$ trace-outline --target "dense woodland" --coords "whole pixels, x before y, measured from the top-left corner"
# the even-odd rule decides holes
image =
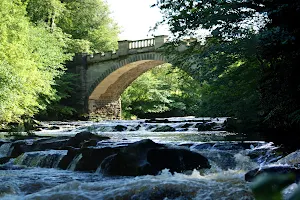
[[[63,105],[64,100],[74,94],[76,86],[76,77],[72,74],[66,73],[66,62],[71,60],[75,53],[85,52],[90,53],[106,51],[115,49],[117,45],[119,30],[117,25],[111,17],[108,5],[101,0],[1,0],[0,5],[0,106],[0,124],[4,125],[13,122],[20,123],[38,116],[42,118],[74,115],[76,111],[74,108]]]
[[[158,0],[154,7],[161,9],[164,19],[156,25],[168,24],[172,33],[171,40],[164,48],[164,54],[173,61],[173,66],[164,65],[147,72],[136,80],[122,95],[122,104],[125,118],[137,117],[141,118],[195,115],[200,116],[229,116],[239,118],[247,129],[264,131],[275,140],[277,136],[287,133],[296,136],[300,129],[300,80],[298,75],[299,61],[299,26],[300,1],[292,0],[287,3],[281,0],[227,1]],[[66,72],[66,62],[71,60],[75,53],[94,53],[116,49],[119,30],[117,25],[111,17],[108,5],[101,0],[1,0],[0,5],[0,121],[1,126],[14,122],[21,123],[30,119],[65,119],[76,116],[76,106],[65,104],[76,95],[76,75]],[[189,48],[183,52],[178,53],[177,48],[183,41],[188,42]],[[206,36],[201,35],[201,29],[208,29],[211,33]]]
[[[292,0],[288,2],[280,0],[228,1],[204,1],[158,0],[156,6],[160,8],[164,16],[162,23],[167,23],[174,36],[174,41],[168,48],[167,54],[176,60],[176,65],[180,66],[188,72],[198,75],[197,79],[202,86],[206,88],[202,94],[204,98],[201,104],[206,107],[211,113],[224,112],[244,120],[248,123],[254,122],[261,124],[260,129],[264,129],[273,140],[280,135],[288,133],[279,139],[285,139],[291,142],[289,135],[297,136],[300,131],[300,80],[298,75],[299,61],[299,24],[297,20],[300,14],[300,1]],[[184,53],[176,54],[174,48],[181,40],[190,37],[198,38],[195,42],[190,42],[191,48]],[[212,33],[203,44],[198,34],[200,28],[208,29]]]

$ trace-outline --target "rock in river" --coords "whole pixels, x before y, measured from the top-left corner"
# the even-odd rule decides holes
[[[134,176],[150,174],[156,174],[162,170],[168,168],[172,172],[180,172],[188,170],[198,169],[203,168],[210,168],[209,162],[206,158],[199,154],[195,152],[190,151],[186,149],[170,148],[164,145],[155,143],[147,138],[146,140],[142,140],[132,144],[129,144],[128,147],[124,147],[120,152],[112,155],[103,160],[100,167],[103,174],[110,175]]]
[[[210,165],[207,158],[206,158],[200,154],[186,149],[168,148],[167,149],[163,148],[160,148],[156,149],[150,149],[147,155],[147,159],[151,166],[151,170],[155,173],[156,173],[166,168],[170,170],[170,172],[181,172],[189,170],[206,168],[210,168]]]
[[[298,168],[293,167],[289,166],[269,166],[271,167],[258,168],[250,171],[245,174],[245,180],[248,181],[253,181],[255,177],[259,176],[257,175],[268,174],[275,174],[273,175],[280,174],[285,174],[292,173],[296,175],[295,178],[295,182],[299,182],[300,178],[300,169]]]
[[[168,125],[163,125],[165,126],[161,126],[154,129],[153,132],[171,132],[177,130],[175,128]]]
[[[86,141],[95,140],[93,141],[98,141],[110,139],[109,137],[97,135],[87,131],[82,131],[84,132],[77,133],[74,137],[70,138],[67,144],[67,146],[71,146],[76,148],[81,147]]]

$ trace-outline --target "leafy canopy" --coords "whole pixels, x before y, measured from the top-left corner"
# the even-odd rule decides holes
[[[117,44],[119,29],[116,23],[110,16],[110,13],[108,5],[104,0],[66,0],[62,1],[58,0],[27,0],[27,12],[32,22],[37,23],[43,22],[47,23],[49,27],[56,28],[60,28],[65,33],[71,36],[71,40],[69,42],[70,50],[76,53],[84,51],[88,53],[109,51],[117,49]]]
[[[32,25],[26,16],[26,6],[20,1],[3,0],[0,4],[0,16],[1,20],[0,27],[0,36],[1,40],[0,51],[0,122],[20,121],[23,116],[32,116],[40,109],[44,108],[45,102],[40,101],[40,97],[45,97],[45,99],[53,99],[55,92],[52,87],[55,84],[54,79],[60,75],[63,68],[63,63],[70,58],[70,54],[66,53],[65,48],[66,44],[60,39],[65,37],[63,33],[57,32],[51,33],[50,30],[42,25]]]
[[[200,41],[196,41],[193,47],[180,55],[168,50],[167,54],[172,55],[178,61],[177,66],[185,65],[187,69],[199,74],[198,79],[202,82],[208,81],[210,85],[215,79],[218,83],[219,76],[224,72],[228,71],[228,67],[235,63],[236,58],[241,59],[248,66],[260,66],[257,70],[257,75],[246,72],[254,68],[251,67],[245,68],[244,74],[248,74],[245,80],[257,80],[258,75],[257,88],[259,92],[259,113],[261,113],[267,126],[287,130],[291,128],[300,130],[300,110],[299,88],[300,84],[297,71],[299,64],[299,24],[295,19],[299,18],[300,3],[296,0],[287,1],[279,0],[242,0],[234,0],[230,1],[222,0],[204,1],[183,0],[157,0],[156,6],[160,9],[164,16],[163,23],[169,24],[172,33],[175,39],[173,44],[177,45],[179,40],[190,36],[200,38],[199,31],[203,28],[211,31],[210,39],[203,46]],[[185,63],[182,54],[189,56],[194,63]],[[247,92],[240,98],[247,98]]]

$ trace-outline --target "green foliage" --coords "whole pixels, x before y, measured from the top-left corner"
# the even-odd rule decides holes
[[[60,38],[66,43],[65,48],[68,53],[89,53],[109,51],[116,49],[119,30],[116,24],[110,16],[109,8],[106,2],[102,0],[66,0],[62,1],[54,0],[27,0],[27,11],[31,21],[37,24],[43,23],[47,25],[54,35],[55,32],[61,32],[65,37]],[[82,111],[82,105],[78,105],[79,99],[78,94],[80,81],[76,75],[75,76],[76,70],[69,66],[69,69],[62,74],[62,76],[55,79],[55,84],[52,88],[56,91],[55,98],[48,102],[47,109],[39,113],[38,118],[43,120],[50,119],[60,120],[78,117],[78,111]]]
[[[250,81],[250,85],[253,85],[251,79],[258,80],[257,87],[259,90],[259,111],[264,119],[266,126],[287,132],[289,131],[299,132],[300,128],[299,119],[300,102],[299,93],[300,82],[298,76],[299,57],[300,55],[299,49],[300,44],[299,41],[300,31],[299,24],[294,19],[299,18],[300,1],[292,0],[288,2],[282,0],[268,1],[254,0],[256,1],[244,0],[222,1],[164,0],[157,0],[156,6],[161,9],[164,16],[162,23],[166,23],[171,27],[170,29],[174,36],[174,41],[171,45],[178,44],[181,39],[191,36],[196,37],[196,42],[192,42],[189,49],[179,55],[175,54],[167,48],[167,54],[176,60],[176,66],[181,66],[195,74],[196,78],[208,85],[204,91],[207,95],[214,94],[215,87],[212,86],[220,84],[219,76],[226,71],[228,67],[235,63],[240,59],[249,67],[244,68],[245,81],[241,79],[241,91],[245,89],[248,90],[243,97],[252,102],[257,99],[256,94],[246,97],[254,87],[246,87],[246,80]],[[204,45],[202,45],[200,28],[211,30],[211,35]],[[257,66],[260,66],[256,74],[252,73]],[[190,59],[190,62],[185,63],[183,62]],[[228,103],[233,106],[237,104]],[[225,85],[230,85],[228,81]],[[246,113],[250,111],[249,108]],[[222,93],[210,97],[216,96]]]
[[[259,0],[255,1],[245,0],[246,1],[234,0],[228,1],[224,0],[212,1],[206,0],[202,1],[186,0],[185,1],[179,0],[157,0],[157,3],[153,5],[159,7],[164,16],[164,19],[162,23],[166,23],[170,26],[170,30],[178,40],[178,38],[199,34],[197,32],[200,28],[207,29],[212,31],[212,35],[229,39],[233,37],[237,38],[245,36],[250,32],[262,26],[266,23],[267,19],[264,13],[263,3],[267,2],[267,4],[272,1],[263,1]],[[258,14],[262,13],[262,15]]]
[[[201,95],[201,100],[200,109],[203,116],[231,116],[236,117],[243,120],[252,120],[258,118],[259,95],[257,90],[258,78],[259,71],[258,66],[253,63],[238,61],[240,62],[235,63],[228,67],[228,69],[216,79],[210,82],[204,82],[200,91]]]
[[[0,70],[0,84],[0,106],[1,110],[0,122],[22,121],[23,119],[34,116],[39,111],[39,119],[61,119],[76,115],[77,104],[75,102],[79,99],[75,96],[78,91],[78,83],[72,69],[65,71],[65,61],[70,60],[74,53],[88,52],[89,53],[112,50],[116,48],[119,30],[115,22],[110,18],[108,5],[105,1],[99,0],[70,1],[50,0],[16,0],[10,1],[6,0],[1,3],[1,23]]]
[[[112,50],[116,48],[119,30],[115,22],[110,18],[108,5],[105,1],[99,0],[75,0],[70,1],[50,0],[3,0],[0,4],[0,39],[1,43],[0,48],[0,123],[16,122],[20,123],[24,120],[31,118],[39,112],[40,116],[61,119],[66,116],[74,115],[76,104],[69,104],[79,99],[67,100],[76,96],[78,81],[74,82],[76,78],[72,73],[65,73],[65,62],[71,59],[74,53],[87,52],[96,52]],[[47,107],[47,111],[41,111]]]
[[[267,200],[265,199],[274,200],[282,200],[283,198],[281,193],[283,189],[295,182],[295,174],[263,174],[259,176],[258,176],[251,185],[252,190],[256,200]],[[293,200],[300,199],[299,196],[299,188],[287,199],[289,200]]]
[[[55,93],[55,97],[51,102],[50,100],[47,106],[47,109],[40,111],[36,117],[40,120],[63,120],[76,117],[77,115],[77,109],[80,109],[78,103],[80,98],[76,95],[79,82],[78,77],[78,75],[68,72],[59,77],[55,80],[55,84],[53,87],[57,92]]]
[[[27,0],[26,2],[27,6],[26,8],[28,16],[30,17],[30,21],[37,23],[42,22],[46,22],[50,28],[55,28],[56,24],[56,21],[58,21],[63,17],[62,15],[63,13],[66,9],[65,4],[63,3],[59,0]]]
[[[268,5],[269,17],[271,20],[261,32],[260,37],[261,39],[259,49],[261,54],[262,64],[261,64],[264,74],[264,75],[260,83],[260,89],[262,104],[265,109],[265,121],[268,126],[283,131],[288,132],[292,131],[299,132],[300,128],[299,117],[300,119],[300,100],[299,96],[300,80],[298,74],[300,50],[299,45],[300,27],[299,23],[295,23],[294,19],[300,16],[299,10],[300,8],[300,2],[295,0],[291,1],[288,3],[278,0]]]
[[[121,97],[122,103],[123,116],[126,118],[130,118],[130,116],[134,115],[140,118],[147,118],[158,115],[173,116],[179,116],[192,115],[194,114],[199,95],[196,91],[199,87],[198,83],[193,80],[190,76],[178,68],[173,68],[169,65],[161,65],[145,73],[134,81],[124,92]]]
[[[245,122],[254,124],[258,121],[260,108],[259,103],[258,82],[261,75],[261,71],[259,67],[259,63],[255,57],[255,52],[249,43],[249,39],[242,38],[229,41],[225,41],[210,36],[205,42],[200,43],[196,41],[191,41],[188,50],[178,52],[176,49],[176,41],[165,47],[165,54],[173,63],[191,74],[199,83],[201,87],[197,92],[199,93],[198,102],[195,114],[199,116],[209,116],[213,117],[220,116],[227,116],[236,117],[245,121]],[[250,40],[254,43],[257,41],[254,35]]]
[[[51,32],[42,25],[32,25],[25,16],[26,12],[25,7],[21,1],[15,0],[16,1],[3,0],[0,6],[0,16],[1,20],[0,27],[0,37],[1,39],[0,54],[0,123],[15,121],[21,121],[22,116],[32,117],[39,109],[45,108],[45,103],[49,100],[54,98],[55,92],[51,86],[54,84],[54,79],[60,75],[63,68],[63,62],[71,58],[70,55],[65,53],[65,44],[62,40],[65,36],[59,32]],[[43,100],[39,98],[43,96]]]
[[[0,4],[0,39],[1,43],[0,48],[0,123],[18,122],[20,123],[28,118],[32,118],[38,112],[45,109],[48,105],[48,110],[43,112],[43,114],[57,119],[58,117],[74,115],[75,109],[68,103],[72,101],[66,99],[75,95],[78,87],[73,74],[69,73],[65,74],[65,62],[71,59],[74,53],[85,52],[94,52],[111,50],[115,49],[117,42],[118,28],[115,23],[109,16],[109,9],[107,3],[101,0],[68,1],[50,0],[3,0]]]
[[[109,8],[106,2],[102,0],[66,0],[62,1],[58,0],[27,0],[27,13],[33,23],[46,22],[51,29],[59,28],[66,34],[70,35],[71,37],[68,41],[68,45],[69,51],[75,53],[84,52],[88,53],[109,51],[117,49],[117,42],[119,31],[118,26],[110,16]]]
[[[94,52],[102,52],[111,50],[115,50],[117,47],[117,40],[119,32],[117,25],[110,16],[109,8],[106,2],[102,0],[65,0],[66,9],[63,14],[63,18],[59,21],[58,26],[62,28],[64,32],[68,33],[75,39],[79,39],[89,41],[91,44],[90,48]]]

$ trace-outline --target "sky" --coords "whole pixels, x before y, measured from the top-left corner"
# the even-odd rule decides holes
[[[120,26],[122,31],[118,38],[121,40],[136,40],[150,38],[153,33],[149,33],[150,28],[154,26],[156,22],[161,21],[162,17],[158,8],[149,8],[152,4],[156,3],[156,0],[107,0],[108,5],[109,4],[112,14],[111,14],[114,19]],[[167,27],[165,26],[156,31],[153,35],[168,35]]]

